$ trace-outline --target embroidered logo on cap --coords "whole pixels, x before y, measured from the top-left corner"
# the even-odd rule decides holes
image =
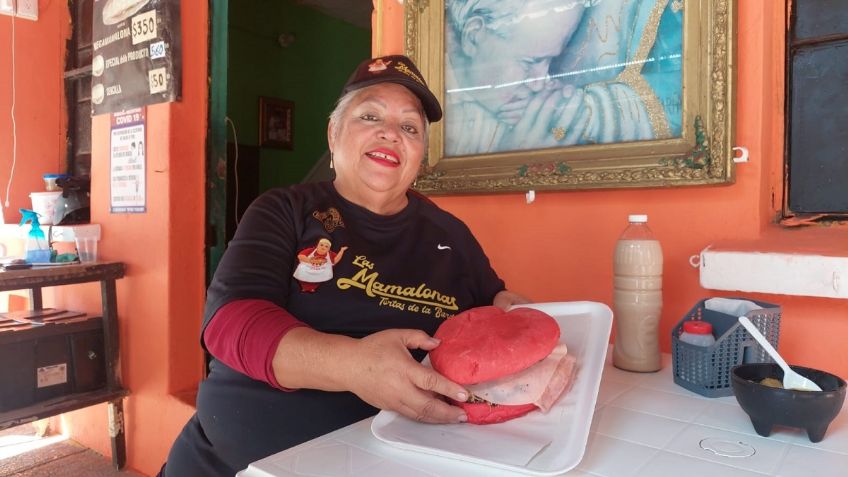
[[[368,71],[373,73],[380,72],[386,70],[393,61],[385,61],[381,58],[368,65]]]
[[[426,86],[423,80],[410,69],[406,64],[402,63],[398,63],[395,67],[396,70],[410,77],[423,86],[427,87]]]

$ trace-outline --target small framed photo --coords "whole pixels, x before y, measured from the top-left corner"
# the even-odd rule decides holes
[[[293,122],[294,102],[268,97],[259,97],[259,146],[276,148],[289,150],[293,150]]]

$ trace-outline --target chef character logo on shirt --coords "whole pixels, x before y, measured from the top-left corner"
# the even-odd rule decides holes
[[[331,280],[333,277],[332,267],[340,261],[344,253],[348,247],[344,246],[339,249],[338,253],[331,251],[331,241],[325,238],[320,238],[316,246],[306,248],[300,251],[297,256],[299,263],[296,268],[293,277],[299,281],[301,288],[301,292],[310,293],[314,293],[317,289],[320,283]]]

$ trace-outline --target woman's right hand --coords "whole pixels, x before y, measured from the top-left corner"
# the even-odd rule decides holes
[[[461,408],[447,404],[442,395],[462,402],[466,400],[467,392],[463,387],[447,379],[432,369],[417,362],[410,354],[409,349],[433,350],[440,342],[420,330],[402,329],[384,330],[360,339],[320,332],[307,327],[299,327],[289,331],[279,343],[273,360],[274,374],[280,386],[291,389],[306,388],[333,391],[351,391],[364,401],[377,408],[394,411],[411,419],[431,423],[454,423],[466,421],[467,417]]]
[[[444,401],[441,395],[464,402],[468,392],[461,386],[447,379],[431,368],[421,365],[409,353],[410,349],[432,350],[440,342],[422,331],[405,329],[393,329],[379,332],[359,340],[355,347],[356,351],[350,358],[350,390],[362,399],[377,408],[394,411],[416,421],[432,423],[448,423],[465,422],[467,418],[463,410]]]

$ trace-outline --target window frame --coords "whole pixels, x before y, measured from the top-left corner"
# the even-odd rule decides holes
[[[793,60],[796,53],[810,47],[848,40],[848,30],[843,33],[817,36],[801,39],[796,39],[796,29],[798,17],[798,0],[787,0],[787,10],[789,17],[786,28],[785,43],[785,55],[784,128],[783,197],[780,224],[787,226],[842,223],[848,222],[848,212],[835,211],[827,212],[801,212],[793,211],[790,206],[790,196],[792,187],[791,166],[792,162],[791,135],[793,123],[792,113],[793,73]]]
[[[92,51],[91,26],[93,19],[90,15],[85,18],[81,18],[83,13],[92,11],[93,5],[93,0],[69,0],[68,5],[72,31],[71,36],[66,43],[65,69],[63,75],[65,93],[67,120],[66,145],[66,173],[76,176],[90,177],[91,169],[91,137],[88,138],[89,149],[80,153],[77,149],[81,143],[80,135],[87,132],[90,136],[92,132],[90,94],[87,100],[80,100],[79,89],[80,85],[84,86],[87,79],[92,77],[92,66],[90,61],[80,65],[80,58],[91,58]],[[84,38],[81,32],[85,29],[81,27],[84,22],[88,22],[88,38]],[[86,118],[87,124],[83,124],[77,119],[81,117]],[[86,2],[90,5],[87,11],[84,6]]]

